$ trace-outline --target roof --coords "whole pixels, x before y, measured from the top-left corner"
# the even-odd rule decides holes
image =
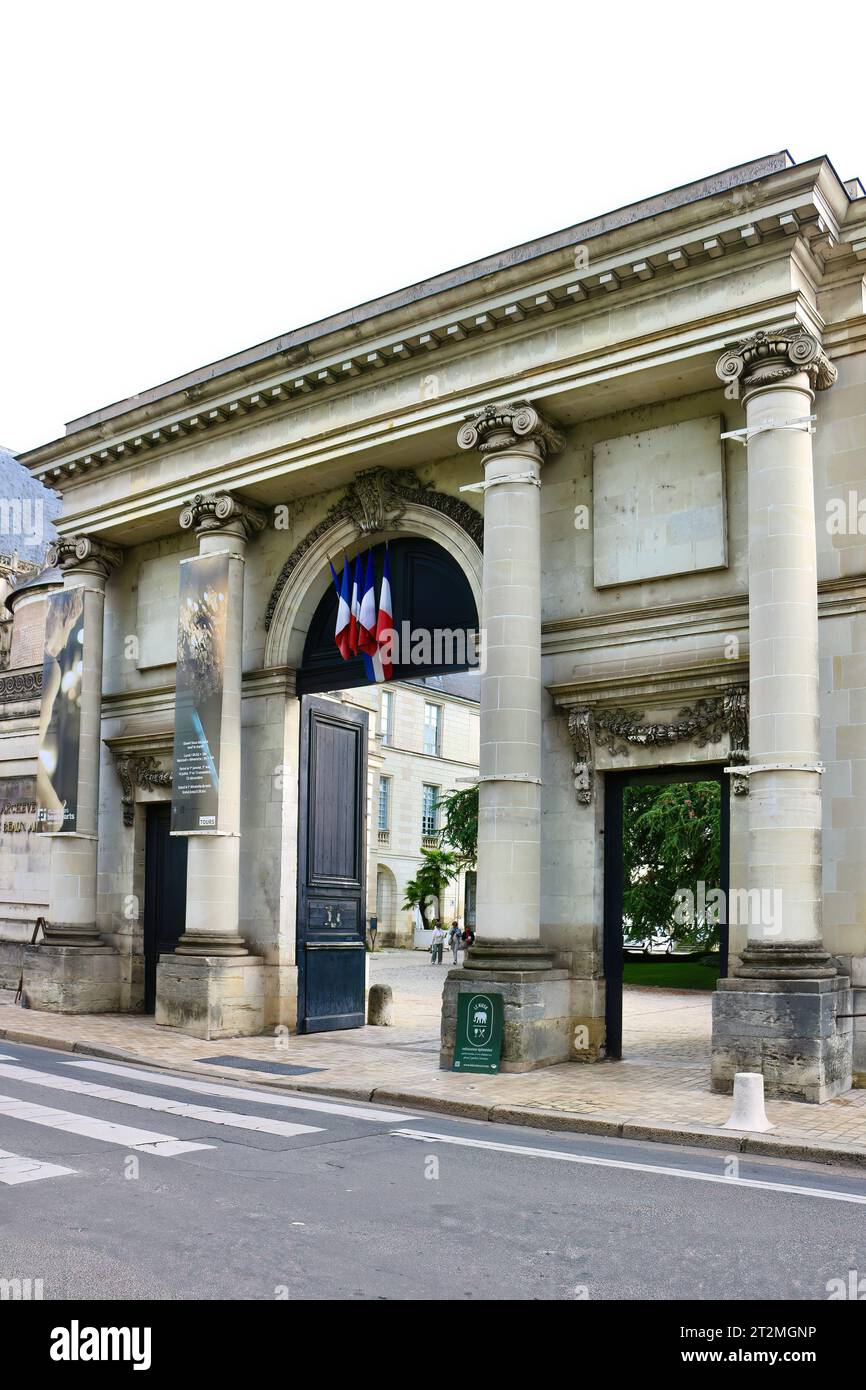
[[[303,355],[308,344],[326,335],[357,326],[382,315],[471,282],[693,202],[741,186],[796,165],[788,150],[782,150],[653,196],[464,265],[294,330],[199,368],[67,422],[67,435],[176,393],[189,390],[222,375],[248,367],[281,352]]]

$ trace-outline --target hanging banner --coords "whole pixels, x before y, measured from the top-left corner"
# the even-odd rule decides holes
[[[81,711],[84,645],[84,589],[74,588],[52,593],[48,597],[45,628],[42,689],[37,760],[37,829],[47,833],[75,832],[77,824]]]
[[[179,604],[171,829],[180,832],[216,831],[219,823],[219,773],[229,572],[229,555],[222,553],[181,560]]]

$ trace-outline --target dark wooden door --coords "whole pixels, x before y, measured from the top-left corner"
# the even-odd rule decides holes
[[[304,1033],[361,1027],[364,1023],[366,900],[367,711],[312,696],[303,696],[301,710],[297,939],[299,976],[298,1031]]]
[[[188,839],[170,836],[171,804],[167,802],[147,806],[146,838],[144,928],[145,1011],[152,1014],[155,1009],[156,985],[156,968],[160,954],[173,952],[185,926]]]
[[[690,764],[684,766],[645,771],[609,772],[605,774],[604,889],[604,925],[603,958],[605,980],[606,1056],[617,1061],[622,1057],[623,927],[624,878],[623,849],[623,791],[628,786],[692,782],[718,782],[721,789],[720,822],[720,886],[727,904],[729,890],[730,786],[729,778],[719,764]],[[720,928],[720,977],[727,977],[729,926],[726,912]]]

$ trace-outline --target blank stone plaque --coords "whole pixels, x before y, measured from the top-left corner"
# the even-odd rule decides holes
[[[727,565],[723,428],[721,417],[713,416],[660,427],[600,442],[593,450],[594,527],[594,585],[598,587],[635,583],[655,578],[723,568]]]

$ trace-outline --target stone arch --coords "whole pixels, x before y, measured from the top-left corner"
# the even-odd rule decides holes
[[[328,559],[344,552],[351,558],[360,550],[396,538],[414,534],[436,542],[449,551],[464,572],[480,617],[483,554],[478,543],[460,523],[434,505],[426,505],[418,499],[403,502],[399,523],[359,535],[356,520],[345,516],[335,517],[331,525],[316,527],[297,550],[297,558],[281,576],[282,583],[275,591],[269,611],[270,620],[265,650],[265,666],[270,667],[288,667],[296,670],[301,666],[308,627],[320,600],[331,582]]]
[[[397,929],[398,890],[396,877],[390,867],[380,862],[377,866],[376,875],[376,905],[379,935],[383,942],[395,940]]]

